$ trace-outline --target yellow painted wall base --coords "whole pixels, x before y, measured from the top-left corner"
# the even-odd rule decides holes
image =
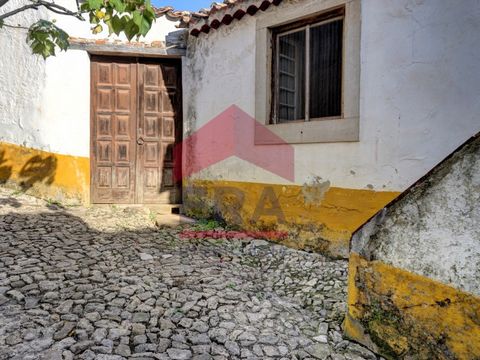
[[[348,313],[345,323],[345,331],[347,336],[369,347],[374,351],[390,359],[480,359],[480,298],[427,278],[388,265],[379,261],[367,261],[357,254],[351,253],[349,265]]]
[[[90,166],[88,158],[70,156],[51,153],[6,143],[0,143],[0,183],[16,187],[33,195],[69,204],[89,203]]]
[[[277,185],[256,183],[221,181],[188,180],[184,182],[184,203],[187,214],[199,218],[219,216],[229,224],[233,224],[247,230],[272,230],[288,233],[287,237],[280,242],[292,247],[317,251],[336,257],[348,258],[350,234],[400,193],[394,192],[379,192],[368,190],[359,190],[330,187],[326,184],[300,185]]]

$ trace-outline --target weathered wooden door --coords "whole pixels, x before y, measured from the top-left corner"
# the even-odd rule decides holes
[[[91,159],[91,190],[93,203],[140,204],[152,204],[179,203],[181,199],[181,179],[174,179],[174,167],[180,166],[181,154],[174,150],[175,145],[180,143],[182,131],[181,122],[181,80],[179,63],[172,60],[154,60],[133,58],[92,57],[92,72]]]

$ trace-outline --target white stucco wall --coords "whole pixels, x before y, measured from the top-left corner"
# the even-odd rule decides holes
[[[478,137],[432,172],[429,177],[406,193],[402,199],[376,216],[353,237],[351,249],[366,258],[384,262],[395,267],[407,270],[436,280],[476,295],[480,295],[480,209],[478,205],[480,197],[480,138]]]
[[[32,55],[30,49],[25,42],[26,30],[3,28],[0,32],[0,53],[2,57],[0,64],[0,141],[16,144],[61,154],[88,157],[90,138],[90,61],[87,52],[79,50],[69,50],[65,52],[57,52],[57,56],[43,60],[40,56]],[[94,36],[90,31],[91,26],[88,21],[82,22],[74,18],[49,14],[42,12],[42,16],[57,20],[56,24],[73,37],[99,39],[109,37],[107,32]],[[165,41],[165,35],[176,30],[175,23],[159,17],[146,38],[141,38],[140,42]],[[39,19],[39,13],[35,11],[27,11],[6,20],[7,23],[18,23],[27,26]],[[76,5],[74,0],[62,0],[56,3],[72,8]],[[8,6],[13,8],[22,1],[11,0]],[[119,39],[113,35],[110,39]]]
[[[32,56],[29,48],[25,41],[26,30],[20,29],[13,29],[5,27],[0,30],[0,109],[0,140],[18,144],[29,145],[39,143],[38,120],[41,115],[39,105],[44,91],[46,76],[45,62],[40,57]],[[17,25],[26,26],[38,20],[45,13],[32,11],[18,14],[11,23]],[[0,10],[2,13],[18,7],[23,1],[11,0]],[[6,19],[5,23],[9,24],[11,22]]]
[[[313,176],[318,176],[338,187],[401,191],[424,174],[470,136],[480,130],[480,73],[478,69],[480,62],[480,3],[475,0],[450,1],[446,0],[430,1],[392,0],[386,1],[362,0],[360,126],[360,141],[355,143],[295,144],[296,183],[303,183]],[[253,117],[255,113],[255,43],[256,21],[306,2],[316,2],[320,5],[324,0],[285,1],[280,6],[271,8],[252,17],[248,16],[231,24],[189,40],[189,54],[184,65],[184,110],[186,135],[199,128],[234,103]],[[264,182],[285,182],[277,177],[240,160],[231,159],[197,175],[201,178]]]

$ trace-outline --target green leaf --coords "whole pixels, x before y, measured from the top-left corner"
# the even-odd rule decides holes
[[[131,41],[131,38],[132,40],[137,34],[138,36],[139,28],[131,18],[126,24],[124,28],[124,32],[128,40]]]
[[[110,22],[113,32],[117,35],[118,35],[122,32],[124,28],[126,23],[125,21],[125,17],[120,18],[120,17],[116,15],[114,16],[113,16]]]
[[[35,42],[31,44],[32,46],[31,45],[32,49],[32,52],[37,54],[41,53],[43,48],[43,44],[42,44],[38,42]]]
[[[55,55],[55,44],[49,40],[47,40],[44,44],[44,48],[42,54],[42,55],[44,58],[44,59],[50,56]]]
[[[66,32],[59,28],[51,22],[46,20],[39,20],[39,21],[31,25],[27,34],[27,41],[32,49],[33,54],[41,55],[44,59],[55,54],[55,49],[57,47],[65,51],[69,47],[68,36]]]
[[[66,51],[70,45],[69,41],[67,40],[63,40],[57,39],[56,44],[62,51]]]
[[[155,11],[151,5],[151,1],[149,0],[148,0],[145,2],[144,17],[145,15],[145,14],[154,21],[155,21],[156,17]]]
[[[103,22],[107,25],[109,33],[109,36],[113,34],[114,32],[111,20],[107,20],[109,21],[105,21]]]
[[[156,18],[155,12],[154,11],[152,7],[148,8],[145,8],[144,12],[144,16],[152,20],[155,20]]]
[[[118,12],[121,13],[125,12],[126,4],[121,0],[109,0],[109,4]]]
[[[56,29],[58,29],[58,33],[56,38],[55,43],[62,51],[66,51],[68,48],[70,44],[68,40],[69,36],[66,32],[59,28]]]
[[[98,24],[100,22],[100,18],[99,20],[97,16],[96,16],[94,12],[90,12],[89,15],[89,20],[91,24]]]
[[[126,5],[125,10],[125,12],[129,12],[130,13],[134,12],[137,8],[137,7],[134,2],[130,1],[128,1],[124,4]]]
[[[49,33],[37,32],[35,33],[33,33],[33,35],[38,41],[42,42],[46,41],[49,37],[50,35]]]
[[[141,26],[139,27],[139,31],[142,36],[146,36],[150,29],[152,25],[152,21],[149,19],[145,17],[142,18]]]
[[[0,29],[3,27],[4,23],[3,19],[1,20],[0,21]]]
[[[141,12],[137,10],[135,10],[132,15],[133,15],[133,22],[139,27],[141,26],[142,18],[143,16]]]
[[[151,19],[145,16],[145,14],[137,10],[133,14],[133,19],[134,23],[138,26],[139,30],[138,32],[139,34],[144,36],[147,34],[151,27],[152,23]]]
[[[88,6],[89,4],[89,9],[94,10],[101,9],[103,6],[103,0],[87,0]]]

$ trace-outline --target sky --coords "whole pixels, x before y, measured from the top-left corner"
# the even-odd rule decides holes
[[[166,6],[172,6],[178,10],[185,10],[196,11],[202,8],[210,7],[214,0],[152,0],[152,4],[157,7]],[[223,2],[220,0],[215,0],[218,2]]]

